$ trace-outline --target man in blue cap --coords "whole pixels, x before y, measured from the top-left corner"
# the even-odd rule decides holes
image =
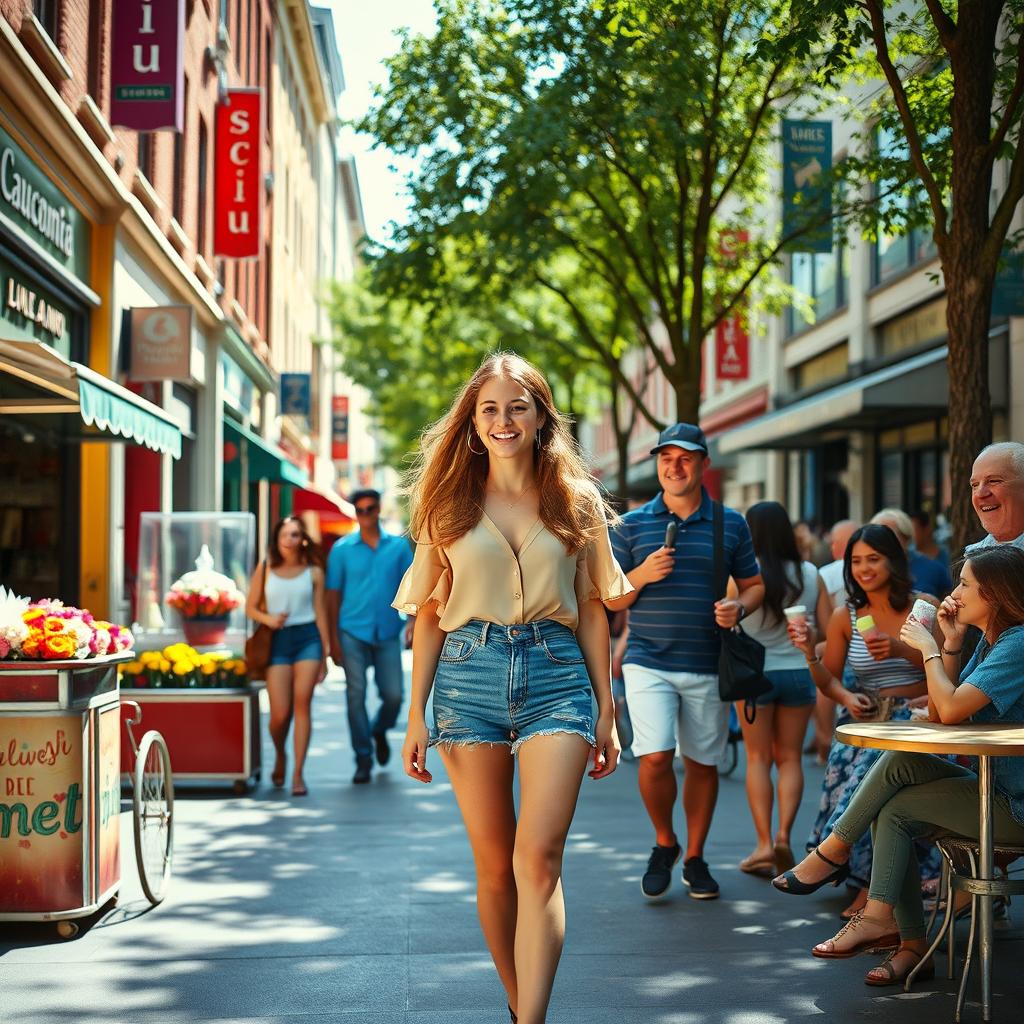
[[[636,590],[615,603],[615,608],[630,607],[629,636],[623,666],[627,701],[634,730],[632,749],[638,760],[640,793],[655,830],[656,843],[641,883],[644,896],[652,900],[663,895],[670,886],[672,869],[682,853],[672,822],[677,792],[673,763],[677,740],[684,760],[683,806],[687,828],[683,878],[693,899],[715,899],[720,891],[702,856],[719,790],[717,769],[727,743],[729,706],[718,697],[719,627],[730,628],[762,604],[764,589],[745,518],[733,509],[724,508],[723,564],[738,588],[738,598],[726,599],[715,590],[713,502],[703,485],[703,475],[710,462],[705,434],[698,426],[679,422],[663,431],[653,450],[662,491],[652,501],[626,514],[612,537],[615,555]]]

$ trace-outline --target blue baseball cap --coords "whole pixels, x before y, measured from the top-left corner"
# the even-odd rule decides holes
[[[708,447],[704,433],[698,426],[686,423],[677,423],[662,431],[657,445],[651,449],[650,454],[654,455],[664,448],[671,446],[677,447],[685,450],[699,452],[706,456],[708,455]]]

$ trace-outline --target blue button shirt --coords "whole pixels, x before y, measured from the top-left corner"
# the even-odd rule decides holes
[[[391,604],[403,576],[413,561],[413,553],[405,538],[381,531],[377,547],[373,548],[364,542],[360,533],[356,531],[336,542],[329,553],[326,572],[326,588],[340,591],[339,628],[365,642],[373,644],[394,639],[403,629],[403,619]]]
[[[611,537],[615,558],[628,574],[663,544],[668,523],[675,521],[678,525],[675,567],[666,579],[644,586],[629,612],[629,634],[624,662],[664,671],[717,674],[720,643],[714,616],[714,603],[721,595],[714,593],[713,502],[704,490],[700,506],[694,514],[682,521],[668,510],[661,494],[636,510],[626,513]],[[724,564],[729,574],[739,580],[760,575],[745,517],[733,509],[723,508]]]
[[[990,647],[983,636],[979,642],[972,657],[961,674],[960,683],[969,683],[990,698],[992,702],[973,714],[971,721],[982,723],[1024,723],[1024,679],[1020,667],[1024,659],[1024,626],[1014,626],[1004,631]],[[992,761],[994,779],[997,791],[1007,798],[1012,815],[1017,822],[1024,825],[1024,757],[994,757]]]
[[[908,555],[909,566],[914,589],[935,597],[940,600],[949,594],[953,588],[949,570],[939,559],[934,559],[915,550],[911,550]]]

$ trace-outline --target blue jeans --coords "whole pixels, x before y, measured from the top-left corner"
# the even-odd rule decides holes
[[[400,636],[375,643],[368,643],[342,630],[340,636],[342,647],[342,661],[346,676],[346,696],[349,727],[357,764],[370,764],[373,755],[372,741],[374,737],[381,736],[396,724],[403,698],[403,677]],[[374,678],[382,703],[371,726],[366,708],[367,670],[372,666],[374,670]]]

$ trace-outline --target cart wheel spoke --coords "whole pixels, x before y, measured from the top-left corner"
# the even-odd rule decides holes
[[[173,780],[168,750],[162,737],[156,731],[150,731],[143,737],[136,762],[134,785],[133,818],[136,858],[142,887],[149,901],[156,905],[164,898],[170,878],[173,853]]]

